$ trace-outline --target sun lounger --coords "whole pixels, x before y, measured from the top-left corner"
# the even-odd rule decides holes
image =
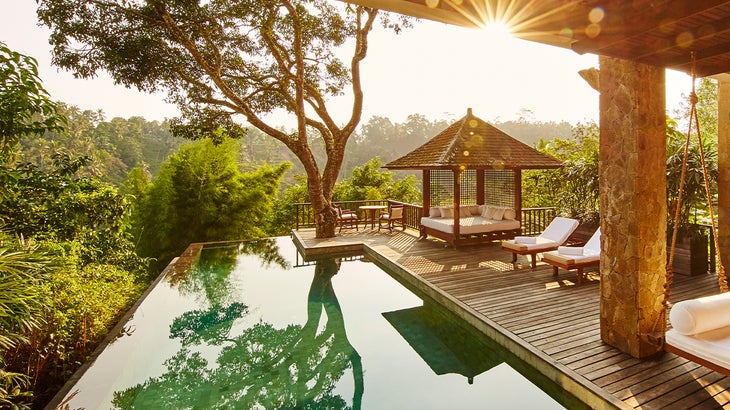
[[[730,376],[730,292],[716,295],[678,302],[672,307],[669,317],[672,328],[667,331],[665,349],[723,374]]]
[[[578,247],[561,246],[556,250],[543,253],[543,261],[553,266],[554,277],[558,277],[558,269],[561,268],[567,270],[577,269],[577,282],[581,283],[584,278],[584,269],[587,267],[598,266],[600,262],[601,245],[600,240],[600,229],[599,227],[584,246]]]
[[[531,265],[533,269],[536,267],[536,254],[558,249],[559,246],[563,244],[578,226],[579,222],[574,219],[562,217],[556,217],[540,235],[535,237],[530,237],[518,236],[513,239],[502,242],[502,249],[513,253],[512,263],[517,262],[517,255],[531,255]]]

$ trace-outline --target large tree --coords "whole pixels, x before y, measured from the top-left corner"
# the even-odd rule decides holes
[[[232,128],[231,115],[240,114],[252,125],[285,144],[302,163],[307,175],[310,199],[315,209],[318,238],[334,236],[336,216],[331,206],[332,192],[340,170],[347,141],[361,119],[363,96],[360,64],[367,54],[368,37],[378,13],[375,9],[324,0],[260,0],[192,2],[188,0],[39,0],[38,17],[52,29],[51,42],[54,47],[54,63],[82,77],[90,77],[105,69],[119,83],[146,91],[167,90],[170,99],[179,105],[191,135],[204,135],[207,127],[225,125]],[[343,93],[349,84],[353,107],[349,119],[341,126],[327,108],[328,98]],[[296,119],[296,132],[290,132],[274,126],[265,118],[275,110],[284,110]],[[318,164],[312,151],[312,139],[323,142],[327,156],[324,164]],[[353,47],[349,67],[335,55],[346,46]]]

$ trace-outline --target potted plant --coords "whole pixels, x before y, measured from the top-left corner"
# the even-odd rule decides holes
[[[690,275],[704,274],[708,272],[708,263],[709,229],[701,223],[709,220],[709,209],[704,181],[700,149],[695,134],[690,142],[681,204],[678,198],[686,139],[686,135],[679,132],[673,120],[667,120],[667,181],[668,219],[668,247],[671,243],[671,239],[675,223],[678,223],[678,233],[674,256],[673,272]],[[716,195],[717,167],[717,153],[716,144],[703,136],[703,147],[712,197]],[[679,205],[679,216],[675,222],[676,210]]]

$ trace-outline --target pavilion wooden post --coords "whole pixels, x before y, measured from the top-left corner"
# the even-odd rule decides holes
[[[422,199],[423,207],[422,216],[429,216],[429,210],[431,206],[430,201],[430,170],[425,169],[423,172],[423,179],[422,183],[423,191],[422,196],[423,194],[423,201]]]
[[[461,176],[462,172],[461,168],[457,168],[453,170],[453,184],[454,206],[454,220],[453,231],[455,240],[458,240],[460,233],[460,225],[459,221],[460,217],[460,188]]]
[[[514,169],[514,207],[517,220],[521,222],[521,215],[522,217],[521,210],[522,201],[521,192],[522,181],[521,174],[521,169]]]
[[[724,266],[730,261],[730,75],[724,74],[718,77],[718,192],[718,235],[719,247],[718,252],[721,260]]]
[[[663,286],[666,278],[666,171],[665,77],[663,68],[607,57],[600,57],[600,202],[602,250],[600,264],[600,320],[602,340],[637,358],[647,357],[662,350],[654,337],[662,335],[665,328],[665,317],[662,313]]]
[[[485,204],[485,170],[479,169],[476,173],[476,198],[477,204],[481,205]]]

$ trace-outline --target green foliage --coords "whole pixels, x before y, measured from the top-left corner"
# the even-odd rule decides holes
[[[33,394],[29,391],[30,379],[24,372],[26,368],[20,367],[14,371],[8,371],[8,366],[13,364],[10,355],[15,356],[19,347],[29,343],[28,335],[38,331],[42,324],[41,315],[43,304],[41,297],[41,287],[47,276],[48,267],[52,266],[52,259],[36,245],[22,240],[17,240],[0,230],[0,407],[22,406],[30,402]]]
[[[697,98],[697,117],[699,121],[703,137],[707,137],[716,140],[718,133],[718,88],[716,80],[708,78],[700,78],[695,90]],[[683,94],[686,100],[674,114],[680,119],[688,120],[691,108],[690,98]],[[687,124],[680,126],[681,131],[686,132],[688,128]],[[676,123],[674,126],[678,127]]]
[[[37,61],[33,58],[10,50],[4,43],[0,41],[0,162],[5,163],[12,159],[12,151],[22,137],[39,134],[48,131],[61,131],[65,123],[64,117],[58,113],[57,108],[41,85],[41,80],[38,76]]]
[[[135,209],[135,225],[139,244],[138,251],[140,255],[158,258],[158,268],[167,263],[171,258],[180,254],[190,243],[212,241],[255,238],[265,236],[263,222],[275,200],[281,178],[289,167],[288,163],[275,167],[265,165],[250,173],[241,173],[235,164],[239,154],[237,142],[227,138],[218,145],[207,139],[185,145],[162,166],[160,173],[147,190]]]
[[[170,133],[167,122],[147,121],[140,117],[132,117],[128,119],[116,118],[105,122],[103,114],[99,111],[81,110],[74,106],[58,103],[59,113],[68,118],[65,132],[46,132],[40,135],[26,137],[21,140],[16,153],[19,163],[31,163],[44,171],[53,169],[53,158],[50,153],[61,152],[71,157],[89,157],[89,164],[79,171],[81,176],[94,177],[115,184],[120,184],[132,168],[141,167],[153,175],[157,173],[162,162],[182,144],[183,140],[174,138]]]
[[[333,198],[339,201],[372,200],[388,199],[411,203],[418,203],[421,199],[421,194],[418,188],[419,184],[415,177],[411,175],[399,180],[393,180],[393,173],[389,171],[380,171],[382,164],[380,158],[376,157],[367,162],[360,167],[355,167],[352,171],[352,177],[341,181],[336,186]]]
[[[678,130],[676,121],[667,118],[667,181],[668,219],[673,224],[679,197],[679,190],[682,179],[682,170],[685,148],[688,152],[682,197],[679,212],[679,220],[680,227],[695,223],[706,223],[709,211],[699,144],[696,131],[692,131],[688,146],[687,135]],[[703,129],[703,148],[712,198],[717,194],[718,161],[716,140],[706,134]]]
[[[17,351],[14,360],[27,366],[34,381],[34,389],[39,396],[56,391],[88,357],[95,346],[102,340],[124,312],[137,300],[147,285],[146,281],[139,281],[137,276],[117,265],[101,263],[88,263],[84,260],[85,246],[76,240],[62,244],[50,242],[43,244],[62,260],[63,268],[52,271],[41,286],[42,320],[38,330],[31,335],[29,343]],[[47,400],[51,397],[41,397]]]
[[[560,214],[576,218],[584,222],[597,224],[599,219],[599,175],[598,171],[599,159],[599,139],[598,126],[594,123],[580,124],[573,128],[573,137],[569,139],[556,138],[549,142],[541,141],[537,148],[541,151],[563,162],[563,168],[555,170],[542,170],[526,171],[523,176],[523,207],[555,206]]]

